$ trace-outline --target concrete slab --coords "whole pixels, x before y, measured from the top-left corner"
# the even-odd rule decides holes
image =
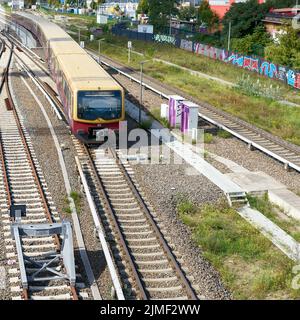
[[[277,205],[289,216],[295,219],[300,220],[300,197],[295,194],[286,188],[287,187],[270,176],[263,172],[251,172],[238,172],[230,173],[226,174],[230,179],[242,188],[248,193],[252,193],[256,194],[260,192],[268,192],[269,199],[273,204]]]
[[[270,190],[283,189],[287,187],[270,176],[263,172],[253,172],[247,171],[249,172],[243,171],[244,172],[239,171],[241,172],[235,172],[226,174],[228,177],[242,188],[246,190],[248,193],[260,191],[266,191]]]
[[[289,235],[261,213],[246,206],[236,211],[240,214],[240,215],[255,227],[268,238],[272,241],[272,243],[278,247],[281,251],[291,259],[296,262],[300,262],[300,244],[294,239]]]
[[[295,194],[287,189],[283,189],[277,189],[269,190],[268,195],[269,193],[269,198],[272,203],[276,204],[289,216],[295,219],[300,220],[300,197]]]

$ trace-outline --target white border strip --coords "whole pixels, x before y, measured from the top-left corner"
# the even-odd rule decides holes
[[[237,210],[241,217],[242,217],[256,228],[288,257],[292,260],[296,262],[300,262],[300,244],[293,238],[269,219],[265,217],[262,213],[249,207],[244,207]]]
[[[101,226],[94,201],[93,201],[88,185],[80,163],[78,157],[75,155],[75,159],[79,173],[83,186],[88,203],[90,208],[96,229],[98,233],[99,238],[106,260],[111,277],[117,294],[118,300],[125,300],[125,299],[117,273],[110,252],[109,247],[105,238],[105,235]]]

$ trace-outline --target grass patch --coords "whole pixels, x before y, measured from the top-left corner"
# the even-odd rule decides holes
[[[168,119],[164,118],[161,117],[160,112],[160,108],[154,108],[150,110],[151,113],[154,118],[158,121],[165,127],[170,129],[171,128]]]
[[[73,199],[77,213],[80,213],[81,207],[81,202],[82,198],[81,194],[75,191],[71,191],[70,196]]]
[[[177,210],[180,215],[191,215],[196,213],[198,209],[198,207],[193,203],[190,200],[184,199],[180,201],[177,206]]]
[[[64,199],[64,203],[63,212],[67,214],[71,214],[72,212],[69,199],[70,198],[66,197]]]
[[[217,136],[221,138],[226,139],[232,138],[232,134],[227,131],[223,130],[224,129],[219,129],[217,133]]]
[[[204,133],[204,142],[205,144],[209,144],[213,142],[214,138],[212,134],[210,133]]]
[[[146,130],[152,129],[151,128],[152,124],[152,120],[150,119],[148,120],[143,121],[139,124],[139,128]]]
[[[204,160],[209,160],[210,158],[209,152],[206,150],[205,149],[203,154]]]
[[[71,203],[70,199],[71,197],[73,199],[75,206],[75,208],[78,214],[80,213],[81,209],[81,202],[82,198],[81,194],[75,191],[71,191],[70,195],[70,198],[67,198],[69,197],[65,197],[64,201],[65,205],[63,209],[63,213],[64,212],[68,214],[72,214]]]
[[[291,283],[293,276],[292,270],[294,263],[285,256],[267,239],[256,229],[249,224],[224,202],[214,205],[210,204],[198,207],[190,203],[188,200],[180,199],[177,204],[177,211],[182,221],[192,229],[194,241],[202,250],[204,255],[214,266],[220,273],[224,283],[232,293],[235,299],[300,298],[300,290],[295,290],[291,288]]]

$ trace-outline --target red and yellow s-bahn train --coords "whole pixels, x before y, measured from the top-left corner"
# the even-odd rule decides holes
[[[85,141],[96,141],[95,137],[97,132],[110,129],[118,132],[119,122],[125,120],[125,111],[124,90],[93,58],[70,37],[65,31],[55,24],[41,17],[24,12],[19,12],[12,15],[12,20],[33,33],[38,39],[41,45],[44,49],[46,59],[50,69],[52,78],[56,83],[58,92],[64,107],[65,116],[68,120],[72,133],[76,136]]]

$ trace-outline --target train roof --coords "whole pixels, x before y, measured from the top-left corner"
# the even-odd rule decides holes
[[[37,15],[35,15],[25,12],[18,12],[14,14],[16,14],[24,17],[31,20],[42,28],[44,35],[47,40],[56,39],[66,39],[70,38],[72,39],[65,31],[54,23],[48,20]]]
[[[51,47],[55,54],[57,56],[61,54],[86,54],[86,51],[82,48],[70,37],[70,39],[58,39],[56,38],[51,40],[50,43]]]
[[[82,48],[75,42],[71,36],[67,34],[64,30],[55,24],[41,17],[24,12],[20,12],[19,15],[31,20],[40,27],[54,54],[59,63],[61,68],[73,90],[99,90],[101,89],[106,90],[121,89],[121,86]]]
[[[57,58],[67,79],[71,86],[73,90],[112,90],[121,89],[121,87],[103,68],[99,66],[97,62],[92,59],[88,54],[85,53],[80,55],[76,54],[66,55],[59,55]]]

